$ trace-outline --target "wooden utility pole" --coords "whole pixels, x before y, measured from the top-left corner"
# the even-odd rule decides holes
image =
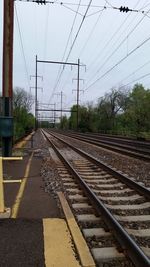
[[[4,129],[4,133],[2,136],[2,152],[5,157],[11,156],[12,152],[13,136],[13,132],[12,113],[12,109],[13,87],[13,39],[14,17],[14,1],[10,0],[4,0],[3,2],[4,6],[3,33],[3,80],[2,84],[3,88],[2,96],[3,104],[3,115]]]

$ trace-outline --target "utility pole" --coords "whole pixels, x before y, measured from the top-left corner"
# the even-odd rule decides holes
[[[42,63],[55,64],[66,65],[77,66],[78,68],[77,83],[77,128],[78,130],[79,115],[79,88],[80,72],[80,66],[84,66],[86,67],[85,65],[81,64],[80,63],[80,59],[78,59],[78,63],[64,62],[53,61],[47,60],[37,60],[38,63]]]
[[[14,1],[10,0],[5,0],[3,1],[4,5],[3,34],[3,83],[2,81],[3,89],[2,93],[3,109],[3,116],[1,119],[1,123],[2,127],[0,135],[2,136],[2,153],[4,157],[9,157],[12,155],[13,135],[13,123],[12,112],[13,84],[13,40],[14,18]]]
[[[43,76],[39,76],[38,74],[37,63],[38,63],[37,54],[36,56],[35,71],[35,75],[30,75],[30,79],[33,77],[35,77],[35,88],[34,86],[35,90],[35,129],[36,131],[38,127],[37,112],[37,88],[38,90],[37,82],[37,78],[41,78],[43,82]],[[41,90],[41,87],[40,88]]]
[[[56,117],[56,112],[55,114],[56,110],[56,103],[54,103],[54,129],[55,127],[56,119],[55,121]]]
[[[36,61],[35,76],[35,129],[36,131],[38,127],[37,122],[38,124],[37,119],[37,54],[36,56]]]
[[[79,86],[80,72],[80,59],[78,59],[78,69],[77,84],[77,129],[78,131],[79,119]]]
[[[61,118],[60,116],[61,120],[62,123],[62,119],[63,105],[63,96],[65,96],[65,93],[64,95],[62,90],[61,92],[53,94],[59,96],[60,96],[61,100],[60,98],[61,102],[60,101],[61,106],[60,108],[61,110]]]
[[[79,92],[84,90],[80,90],[80,80],[85,81],[82,79],[80,79],[80,59],[78,59],[78,70],[77,79],[73,79],[73,80],[77,80],[77,89],[76,89],[72,91],[77,91],[77,129],[78,131],[79,119]]]
[[[61,90],[61,124],[62,122],[62,111],[63,99],[63,92]]]

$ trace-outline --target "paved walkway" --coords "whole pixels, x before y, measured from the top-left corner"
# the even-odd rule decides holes
[[[0,219],[0,267],[45,267],[76,267],[80,266],[73,249],[72,240],[65,220],[61,218],[60,212],[57,206],[55,199],[49,194],[44,191],[44,183],[40,175],[40,171],[42,162],[42,158],[37,156],[35,152],[31,152],[25,156],[21,162],[5,162],[4,167],[5,179],[18,179],[23,181],[16,183],[9,183],[4,185],[5,206],[12,208],[12,214],[10,219]],[[40,136],[41,139],[40,133],[35,133]]]

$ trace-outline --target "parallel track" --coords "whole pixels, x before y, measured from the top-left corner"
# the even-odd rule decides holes
[[[150,142],[141,142],[133,140],[129,140],[105,136],[101,136],[92,134],[85,134],[73,132],[74,133],[60,131],[60,133],[75,139],[79,140],[107,149],[123,154],[140,159],[148,161],[150,161]]]
[[[105,261],[111,262],[109,266],[116,266],[116,260],[119,261],[124,257],[123,253],[119,253],[114,244],[118,247],[115,243],[117,241],[112,241],[113,246],[108,245],[106,240],[113,239],[112,234],[120,245],[121,247],[121,251],[127,255],[136,266],[150,266],[150,262],[146,254],[149,254],[148,243],[149,234],[148,233],[148,229],[150,226],[150,217],[148,214],[148,209],[150,208],[150,204],[148,201],[150,198],[149,190],[126,177],[100,162],[86,153],[70,145],[69,146],[73,151],[70,153],[75,153],[74,151],[80,155],[78,159],[66,159],[68,154],[59,151],[59,150],[53,142],[49,140],[49,133],[43,131],[58,156],[67,168],[71,175],[67,174],[68,172],[63,165],[60,166],[59,173],[65,183],[67,193],[77,218],[79,224],[83,226],[82,230],[87,240],[95,238],[103,241],[100,246],[92,247],[92,242],[88,241],[94,257],[97,262],[102,261],[102,256],[100,256],[104,251],[107,255]],[[97,227],[88,230],[86,224],[91,224],[91,218]],[[55,138],[68,147],[68,144],[56,135]],[[82,195],[81,188],[86,196],[86,198]],[[109,229],[109,233],[104,230],[108,228]],[[72,176],[76,179],[76,183],[72,177]],[[87,216],[87,212],[90,212],[89,216]],[[128,264],[124,266],[134,266]],[[50,133],[53,137],[54,139],[54,134]],[[96,213],[98,217],[94,217]],[[134,225],[136,229],[132,229]],[[92,206],[89,206],[89,201]],[[114,265],[111,264],[115,261]]]

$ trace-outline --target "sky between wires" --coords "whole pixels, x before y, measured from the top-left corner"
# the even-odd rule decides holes
[[[30,86],[34,87],[35,82],[33,77],[30,81],[30,75],[35,75],[35,55],[37,54],[39,60],[48,60],[70,62],[77,63],[79,57],[81,64],[86,65],[86,72],[84,66],[80,67],[80,85],[80,89],[85,91],[80,91],[80,104],[97,99],[114,86],[126,85],[131,86],[137,81],[143,83],[146,87],[150,87],[150,75],[148,75],[150,67],[150,61],[149,57],[150,53],[150,0],[128,0],[124,1],[112,0],[107,1],[101,0],[69,0],[61,1],[57,0],[52,4],[42,5],[21,1],[15,1],[15,18],[14,41],[14,86],[19,86],[30,92]],[[43,88],[43,92],[38,89],[38,101],[51,104],[56,103],[58,108],[60,108],[60,92],[63,91],[63,106],[67,108],[71,107],[76,102],[77,72],[77,66],[62,66],[55,64],[48,64],[38,63],[38,75],[43,75],[43,82],[39,77],[38,82],[38,86]],[[0,72],[0,79],[2,80],[2,62],[3,2],[5,1],[0,1]],[[136,11],[126,13],[121,12],[113,7],[119,8],[122,6],[128,7]],[[34,95],[34,89],[32,88],[32,92]]]

